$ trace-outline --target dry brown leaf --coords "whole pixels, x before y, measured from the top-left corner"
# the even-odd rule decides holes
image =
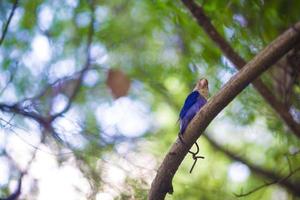
[[[120,70],[118,69],[111,69],[108,71],[106,83],[109,88],[110,89],[113,96],[116,99],[123,96],[126,96],[130,87],[130,80],[126,74]]]

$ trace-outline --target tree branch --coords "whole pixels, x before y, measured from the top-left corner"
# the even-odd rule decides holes
[[[60,112],[52,116],[51,122],[52,121],[58,117],[61,116],[69,110],[72,104],[72,103],[77,96],[81,87],[84,76],[89,69],[90,69],[91,63],[90,50],[94,33],[95,13],[94,15],[95,9],[94,0],[91,0],[90,6],[91,14],[91,20],[88,33],[86,51],[86,59],[85,64],[75,83],[75,85],[71,95],[70,96],[67,104],[64,109]]]
[[[280,185],[285,188],[292,193],[298,196],[300,196],[300,183],[295,183],[295,184],[289,181],[290,180],[281,181],[283,178],[272,171],[267,170],[260,167],[252,163],[251,163],[242,157],[239,156],[235,153],[225,148],[221,145],[219,144],[206,133],[203,134],[205,135],[203,135],[213,148],[214,148],[224,154],[231,159],[234,160],[238,161],[248,166],[251,171],[257,175],[262,177],[275,183]],[[165,92],[164,91],[164,85],[158,84],[160,85],[154,85],[154,88],[158,90],[161,96],[172,106],[177,109],[180,109],[179,105],[175,103],[173,99]],[[289,165],[290,171],[294,171],[291,168],[291,164],[288,158],[288,155],[286,155]],[[297,153],[293,154],[291,155],[293,156],[300,152],[296,152]]]
[[[216,149],[220,151],[232,159],[240,162],[248,166],[250,170],[259,175],[267,179],[271,180],[272,181],[268,183],[263,185],[264,186],[260,188],[256,188],[255,191],[272,184],[278,184],[285,188],[292,193],[297,196],[300,196],[300,184],[298,183],[293,184],[293,183],[288,180],[287,176],[283,177],[278,175],[278,173],[275,173],[264,169],[256,165],[237,155],[233,152],[223,147],[212,139],[212,138],[208,136],[210,135],[205,133],[204,136],[210,144],[212,146]],[[296,173],[294,172],[296,171],[292,172],[290,173]],[[289,174],[288,177],[290,177]],[[246,194],[249,192],[245,193]]]
[[[193,0],[182,0],[183,4],[187,7],[196,19],[198,23],[215,43],[222,51],[227,58],[233,63],[238,70],[242,69],[246,65],[246,61],[236,53],[230,45],[221,35],[212,24],[209,18],[205,14],[201,6],[197,5]],[[253,83],[254,87],[268,103],[278,114],[286,124],[293,133],[300,139],[300,124],[295,121],[286,106],[282,103],[274,96],[269,88],[263,83],[261,79],[257,78]],[[299,32],[299,28],[293,28],[298,32]]]
[[[272,171],[266,170],[252,163],[251,163],[242,157],[238,156],[237,155],[237,154],[225,148],[219,144],[208,135],[210,134],[204,133],[204,135],[203,135],[213,148],[214,148],[224,154],[231,159],[234,160],[238,161],[248,166],[251,171],[259,176],[272,181],[273,182],[280,185],[285,188],[292,193],[296,195],[300,196],[300,183],[296,183],[294,184],[288,180],[282,181],[280,181],[282,178]],[[159,92],[168,103],[175,108],[178,109],[180,108],[169,95],[168,96],[166,92],[164,92],[164,85],[158,84],[160,85],[154,85],[154,88],[158,89]],[[292,170],[290,166],[291,165],[287,155],[286,155],[288,163],[289,163],[290,171],[292,171]],[[293,156],[300,152],[296,152],[296,154],[292,154],[292,157]]]
[[[78,76],[74,84],[75,84],[74,88],[72,91],[71,95],[69,97],[67,105],[65,106],[63,110],[58,113],[54,114],[55,115],[44,116],[36,112],[30,111],[28,111],[23,107],[19,105],[23,102],[21,101],[19,102],[11,105],[3,103],[0,103],[0,110],[7,112],[13,113],[24,116],[32,119],[38,122],[43,128],[51,133],[53,137],[59,141],[60,143],[64,143],[63,141],[58,135],[55,131],[52,126],[52,122],[58,117],[61,116],[70,109],[72,103],[78,94],[85,74],[90,68],[90,62],[91,64],[90,57],[90,48],[92,43],[92,39],[94,34],[94,24],[95,20],[94,11],[94,0],[92,0],[90,4],[91,8],[91,20],[87,39],[86,54],[86,60],[82,70],[79,71]],[[39,97],[42,96],[47,89],[45,89],[42,93],[30,99],[31,100]]]
[[[13,16],[18,4],[18,0],[15,0],[11,11],[7,21],[3,29],[2,34],[0,40],[0,46],[1,46],[5,38],[8,28]]]
[[[14,163],[20,172],[21,170],[20,176],[18,180],[18,184],[16,188],[13,193],[12,193],[8,196],[5,198],[0,198],[0,200],[15,200],[19,199],[20,194],[21,196],[22,183],[24,175],[26,175],[28,172],[32,164],[36,157],[37,153],[37,152],[39,148],[35,148],[33,152],[30,160],[28,161],[27,165],[23,171],[18,165],[17,165],[15,161],[8,152],[7,153],[5,149],[4,152],[5,156],[12,162]],[[42,137],[41,142],[42,143],[44,141],[45,137]]]
[[[46,119],[42,116],[35,112],[30,111],[26,111],[24,108],[20,107],[18,103],[11,105],[6,104],[4,103],[0,103],[0,110],[4,112],[12,113],[24,116],[25,117],[27,117],[36,121],[42,125],[45,126],[47,123],[48,125],[48,120]]]
[[[165,195],[172,192],[172,179],[185,156],[193,144],[210,123],[218,114],[225,107],[245,88],[275,62],[295,45],[300,39],[300,33],[291,28],[286,31],[251,60],[248,64],[229,80],[217,94],[213,96],[194,118],[188,127],[183,137],[186,145],[182,145],[178,139],[173,145],[163,161],[155,178],[152,183],[148,199],[153,200],[159,200],[164,199]],[[298,29],[300,29],[300,21],[294,26]]]
[[[7,197],[5,198],[0,198],[0,200],[17,200],[19,197],[21,193],[22,183],[23,178],[24,174],[22,172],[20,176],[20,178],[19,176],[17,187],[14,192]]]
[[[245,193],[237,194],[233,194],[237,197],[244,197],[249,195],[259,190],[271,185],[276,184],[281,184],[281,182],[286,181],[293,175],[300,170],[300,167],[291,172],[286,176],[279,180],[274,181],[266,183],[251,190]],[[293,193],[298,196],[300,195],[300,191],[298,187],[298,192],[297,189],[295,192],[297,192],[297,193]]]

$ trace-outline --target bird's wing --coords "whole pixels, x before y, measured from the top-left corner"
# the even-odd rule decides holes
[[[193,91],[193,92],[189,94],[184,103],[184,105],[181,110],[180,113],[179,118],[182,119],[183,119],[183,118],[186,114],[187,112],[191,107],[193,105],[196,103],[198,98],[200,94],[196,91]]]
[[[199,105],[199,110],[206,104],[207,100],[207,99],[200,94],[199,93],[199,97],[197,101],[197,102]]]
[[[195,102],[193,103],[192,103],[195,97],[191,94],[188,96],[186,101],[182,109],[182,112],[179,114],[182,114],[182,118],[180,115],[180,134],[183,134],[186,128],[190,122],[194,117],[198,111],[202,108],[207,101],[202,95],[197,92],[198,94]],[[196,96],[195,93],[194,96]],[[188,104],[189,103],[191,104]]]

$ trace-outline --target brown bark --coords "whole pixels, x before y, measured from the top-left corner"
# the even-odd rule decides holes
[[[209,18],[205,14],[201,6],[197,5],[193,0],[181,0],[184,4],[191,12],[196,19],[198,23],[215,43],[222,51],[227,58],[233,63],[238,70],[242,69],[246,65],[246,61],[236,53],[230,45],[221,35],[212,24]],[[263,83],[261,79],[258,78],[252,83],[254,87],[268,103],[277,113],[282,119],[292,132],[300,139],[300,124],[295,121],[292,116],[287,107],[274,96],[269,88]],[[295,28],[299,33],[299,28]]]
[[[209,124],[218,114],[225,107],[245,88],[268,68],[284,55],[288,51],[293,48],[296,43],[300,40],[300,33],[294,29],[300,29],[300,21],[294,27],[287,30],[257,55],[252,60],[227,82],[219,92],[210,99],[207,103],[194,118],[188,127],[184,135],[184,140],[187,145],[182,145],[178,138],[176,142],[175,142],[164,159],[152,183],[148,199],[151,200],[159,200],[164,199],[167,193],[172,193],[173,190],[172,185],[172,180],[178,168],[188,151],[200,136]]]
[[[262,168],[262,166],[259,166],[238,155],[238,153],[232,151],[217,143],[214,139],[209,136],[210,135],[206,133],[202,135],[209,143],[213,148],[222,153],[230,159],[238,161],[248,166],[248,167],[254,175],[261,177],[265,180],[270,181],[269,183],[276,184],[277,184],[283,187],[295,195],[300,196],[300,182],[296,182],[292,181],[284,176],[284,174],[280,175],[280,173]],[[164,92],[165,90],[164,85],[160,85],[155,89],[162,89],[162,91],[160,91],[160,95],[172,106],[176,109],[180,109],[180,105],[179,105],[175,103],[173,98],[171,98],[168,94]],[[295,170],[289,173],[288,177],[290,174],[295,172]]]

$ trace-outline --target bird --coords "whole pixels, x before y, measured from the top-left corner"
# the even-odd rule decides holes
[[[182,136],[184,134],[187,127],[197,113],[207,102],[207,101],[209,94],[208,84],[208,80],[204,78],[201,78],[197,83],[195,87],[191,93],[189,94],[185,100],[183,107],[182,107],[179,115],[180,129],[179,133],[178,134],[180,140],[185,146]],[[196,152],[189,151],[187,152],[191,153],[194,160],[194,162],[190,170],[191,174],[196,163],[198,158],[205,158],[202,156],[196,156],[199,152],[199,147],[197,143],[196,141],[195,144],[197,149]]]
[[[208,87],[208,80],[204,78],[201,78],[197,83],[195,87],[192,92],[188,95],[181,110],[179,116],[180,128],[179,135],[183,135],[188,125],[194,117],[199,110],[206,104],[208,97],[208,92],[209,94]]]

